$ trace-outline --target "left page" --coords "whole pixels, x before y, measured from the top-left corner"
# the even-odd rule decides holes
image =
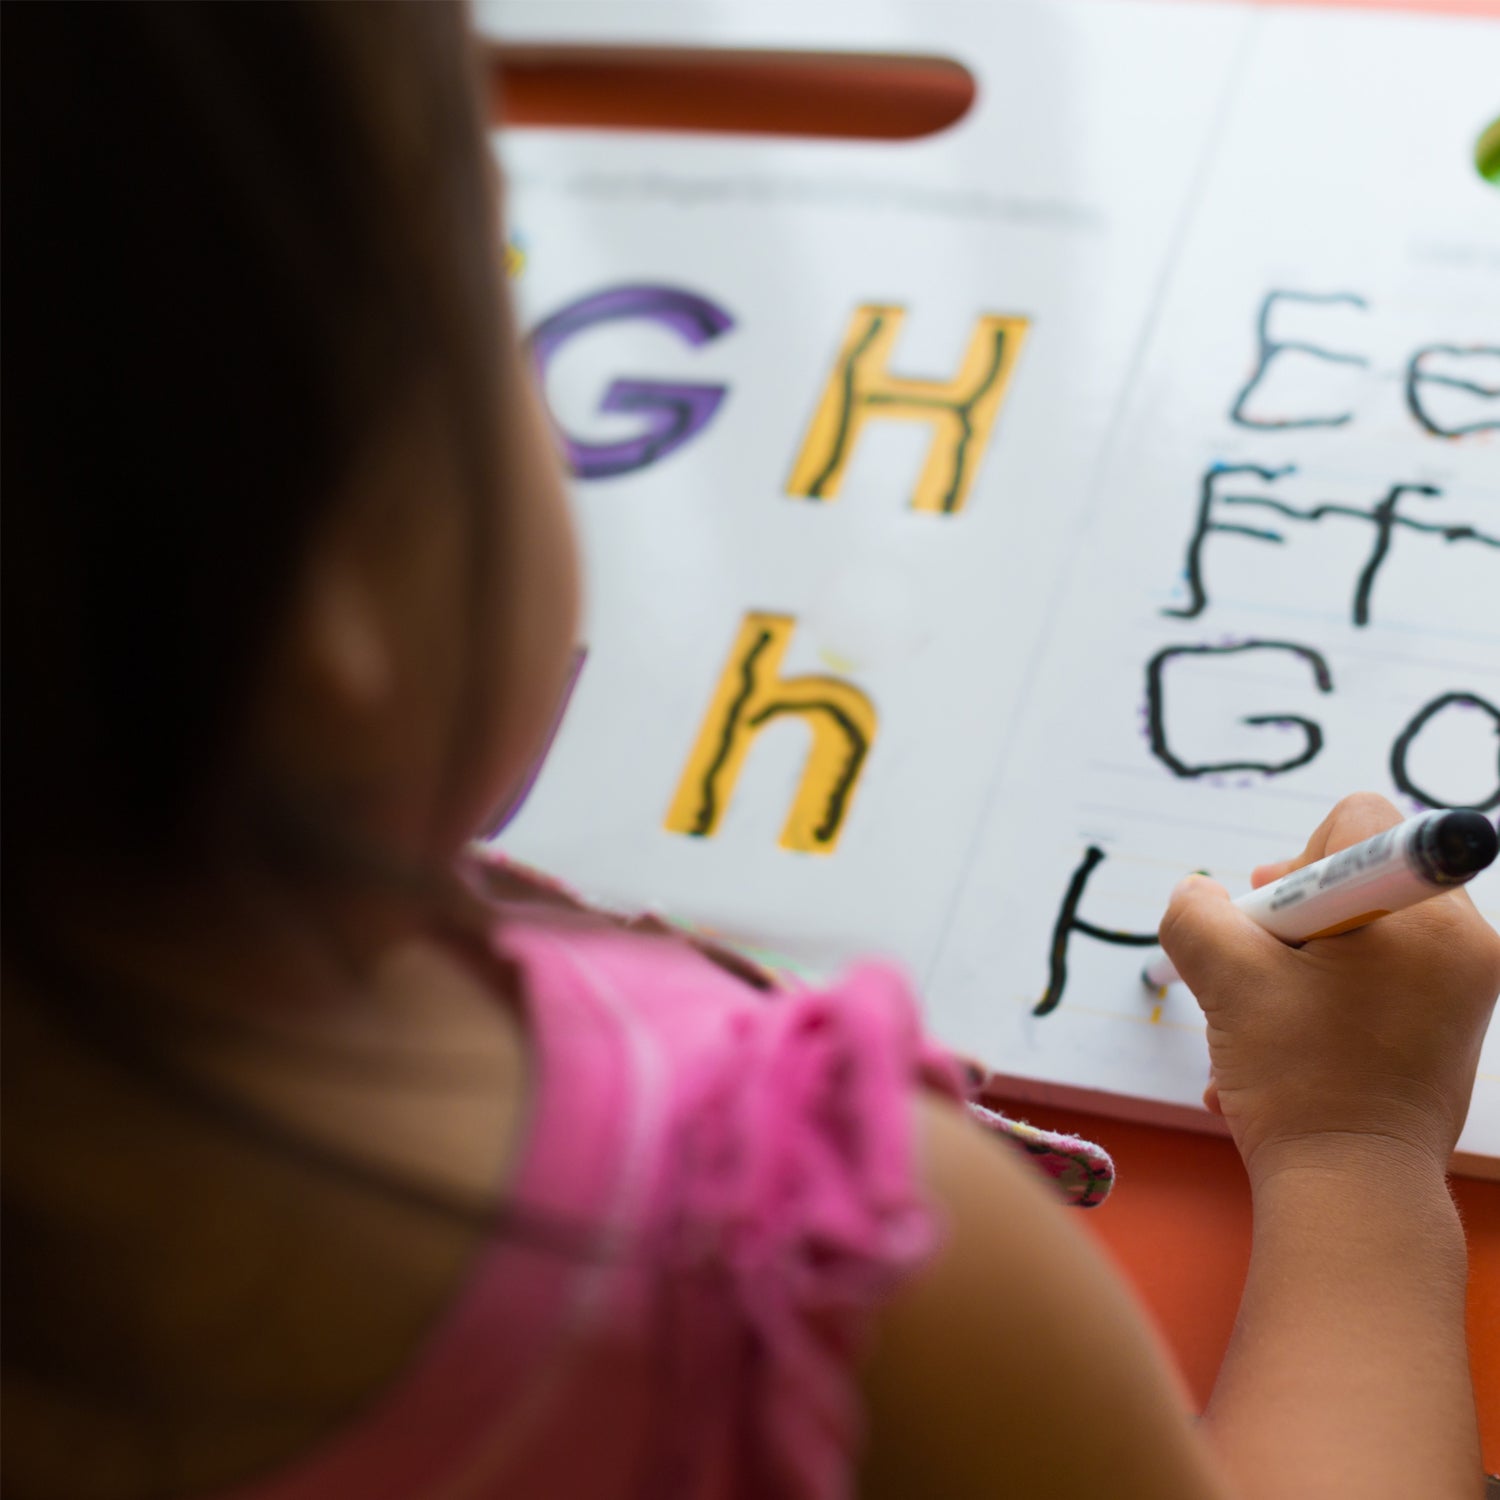
[[[1060,1],[983,7],[934,4],[890,10],[771,5],[492,5],[483,20],[500,37],[946,54],[973,71],[979,90],[971,112],[940,136],[905,143],[824,142],[531,130],[499,135],[524,321],[568,458],[588,573],[586,655],[548,760],[501,846],[607,901],[648,906],[821,965],[874,949],[928,969],[1082,512],[1235,66],[1248,16],[1238,8]]]

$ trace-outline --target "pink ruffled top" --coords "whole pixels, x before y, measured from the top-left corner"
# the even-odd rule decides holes
[[[235,1492],[239,1500],[478,1500],[482,1497],[793,1497],[820,1500],[849,1495],[862,1434],[856,1363],[871,1319],[896,1282],[931,1252],[937,1227],[918,1193],[911,1100],[920,1082],[959,1096],[959,1070],[924,1043],[909,988],[891,968],[866,964],[826,990],[765,991],[678,938],[548,920],[503,923],[495,954],[518,972],[532,1061],[528,1125],[506,1200],[583,1238],[536,1246],[524,1234],[499,1232],[414,1363],[370,1409],[285,1473]]]

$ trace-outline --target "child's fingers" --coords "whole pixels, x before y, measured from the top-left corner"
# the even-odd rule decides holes
[[[1372,837],[1401,822],[1403,816],[1386,798],[1370,791],[1352,794],[1340,800],[1314,831],[1300,855],[1256,867],[1251,876],[1252,887],[1257,889],[1296,870]]]
[[[1204,876],[1189,876],[1175,888],[1158,931],[1159,941],[1183,979],[1196,995],[1206,993],[1205,982],[1216,966],[1256,965],[1264,959],[1264,945],[1276,941],[1233,907],[1225,887]]]
[[[1342,798],[1313,833],[1303,853],[1292,867],[1298,868],[1370,838],[1402,822],[1402,814],[1388,799],[1374,792],[1358,792]]]

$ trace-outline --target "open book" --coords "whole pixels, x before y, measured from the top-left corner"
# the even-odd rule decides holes
[[[757,4],[493,5],[484,24],[505,38],[945,54],[974,73],[977,101],[955,126],[921,141],[853,142],[535,130],[501,136],[525,325],[575,481],[590,593],[585,656],[547,762],[502,845],[607,901],[648,906],[819,967],[876,949],[907,964],[937,1035],[1015,1080],[1014,1093],[1204,1127],[1205,1036],[1191,995],[1144,991],[1140,964],[1173,883],[1195,868],[1243,890],[1253,864],[1294,853],[1339,795],[1370,787],[1405,807],[1500,806],[1500,189],[1476,169],[1475,144],[1500,107],[1500,24],[1398,15],[1084,1],[877,9]],[[1460,1153],[1464,1169],[1500,1173],[1500,1036],[1491,1034]],[[1500,869],[1472,884],[1479,908],[1500,926]]]

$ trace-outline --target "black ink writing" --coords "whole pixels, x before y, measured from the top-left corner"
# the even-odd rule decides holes
[[[669,832],[704,838],[716,835],[746,759],[762,729],[789,716],[800,719],[810,733],[809,749],[782,832],[781,846],[802,853],[830,853],[835,848],[876,733],[877,719],[873,704],[855,685],[841,679],[819,675],[783,676],[781,668],[797,625],[792,617],[756,612],[745,616],[663,823]]]
[[[1303,748],[1297,754],[1280,761],[1237,760],[1197,764],[1185,762],[1170,749],[1165,728],[1165,670],[1169,662],[1185,656],[1230,656],[1247,652],[1270,651],[1290,653],[1309,664],[1319,693],[1331,692],[1332,680],[1326,660],[1314,649],[1291,642],[1251,640],[1224,645],[1185,645],[1166,647],[1156,653],[1147,664],[1146,677],[1148,731],[1152,752],[1180,779],[1237,771],[1258,772],[1268,777],[1283,774],[1311,762],[1320,752],[1323,744],[1322,729],[1316,722],[1299,715],[1284,713],[1241,716],[1239,722],[1251,726],[1273,725],[1299,728],[1304,734]]]
[[[1246,407],[1275,357],[1289,353],[1301,354],[1324,362],[1367,367],[1370,361],[1363,356],[1331,350],[1305,341],[1275,339],[1270,332],[1271,314],[1278,303],[1324,304],[1346,304],[1365,310],[1366,300],[1354,293],[1340,292],[1321,294],[1273,289],[1262,300],[1257,319],[1258,358],[1254,371],[1236,396],[1228,418],[1237,425],[1258,429],[1295,429],[1340,427],[1354,417],[1350,411],[1301,417],[1259,418],[1247,414]]]
[[[829,483],[841,470],[847,460],[853,414],[856,408],[855,372],[871,346],[884,330],[886,318],[878,313],[870,321],[862,336],[853,344],[838,370],[837,377],[842,397],[836,430],[824,466],[807,485],[805,493],[809,498],[822,499]]]
[[[1412,746],[1429,722],[1442,712],[1456,706],[1478,710],[1488,715],[1493,723],[1500,742],[1500,708],[1475,694],[1463,691],[1450,691],[1430,701],[1414,715],[1392,744],[1390,762],[1391,776],[1399,790],[1430,808],[1473,806],[1484,812],[1500,805],[1500,747],[1497,747],[1497,785],[1493,794],[1483,803],[1454,803],[1435,796],[1416,785],[1408,770],[1407,759]]]
[[[1220,481],[1236,476],[1250,474],[1270,483],[1294,471],[1290,466],[1277,469],[1268,469],[1252,465],[1231,465],[1215,464],[1206,471],[1201,482],[1198,508],[1194,530],[1188,544],[1184,564],[1184,572],[1190,595],[1188,606],[1163,608],[1163,614],[1180,618],[1194,618],[1203,612],[1209,601],[1203,581],[1202,553],[1209,534],[1217,532],[1237,534],[1272,543],[1281,543],[1284,539],[1278,532],[1213,519],[1213,508],[1216,502],[1223,504],[1232,503],[1236,497],[1220,494],[1217,487]]]
[[[911,501],[916,510],[949,515],[963,508],[1025,337],[1026,318],[985,313],[975,323],[957,375],[948,381],[914,379],[893,373],[886,362],[905,315],[904,308],[872,304],[857,308],[834,371],[824,391],[787,482],[788,493],[827,501],[839,494],[857,439],[868,419],[882,417],[918,420],[932,427],[931,448]]]
[[[1429,413],[1421,395],[1421,387],[1431,385],[1459,390],[1485,400],[1500,400],[1500,388],[1452,375],[1425,369],[1422,364],[1429,356],[1438,355],[1456,358],[1483,357],[1500,360],[1500,346],[1461,346],[1434,344],[1417,349],[1412,355],[1406,369],[1405,392],[1407,406],[1414,419],[1431,435],[1446,438],[1459,438],[1483,431],[1500,430],[1500,417],[1447,427]]]
[[[816,699],[797,703],[773,702],[747,720],[750,730],[757,730],[778,716],[789,714],[805,718],[818,713],[825,714],[842,731],[847,743],[847,758],[828,790],[824,816],[813,830],[813,838],[820,843],[829,843],[838,832],[844,817],[849,796],[858,779],[869,750],[869,740],[852,716],[837,704],[826,700]]]
[[[1102,928],[1078,916],[1077,912],[1088,882],[1094,870],[1105,858],[1104,850],[1091,844],[1086,850],[1083,860],[1071,877],[1053,930],[1049,961],[1049,978],[1046,990],[1033,1009],[1033,1016],[1046,1016],[1058,1007],[1066,987],[1068,946],[1072,933],[1077,932],[1106,943],[1135,947],[1154,947],[1158,941],[1155,933],[1137,934]]]
[[[1500,550],[1500,537],[1485,533],[1468,524],[1447,524],[1419,519],[1400,512],[1400,502],[1407,494],[1435,500],[1442,497],[1442,490],[1426,484],[1395,484],[1370,508],[1334,503],[1299,506],[1261,494],[1223,493],[1219,487],[1224,480],[1247,473],[1272,484],[1296,471],[1290,466],[1272,470],[1252,465],[1214,465],[1205,473],[1201,485],[1195,525],[1185,553],[1184,572],[1190,596],[1186,606],[1163,608],[1162,614],[1179,618],[1196,618],[1208,606],[1209,596],[1204,579],[1203,554],[1208,537],[1215,533],[1233,534],[1276,545],[1287,540],[1283,531],[1267,526],[1253,526],[1216,519],[1215,507],[1259,508],[1294,521],[1316,524],[1333,517],[1357,520],[1369,524],[1373,530],[1370,552],[1356,578],[1351,601],[1351,622],[1360,628],[1370,623],[1373,586],[1390,553],[1394,534],[1398,528],[1433,536],[1449,544],[1467,542]]]
[[[717,790],[718,779],[730,755],[744,710],[757,690],[757,669],[759,658],[773,645],[774,637],[770,631],[761,630],[740,662],[740,688],[725,714],[718,743],[701,780],[701,801],[690,831],[695,836],[706,836],[716,827],[720,814]]]

